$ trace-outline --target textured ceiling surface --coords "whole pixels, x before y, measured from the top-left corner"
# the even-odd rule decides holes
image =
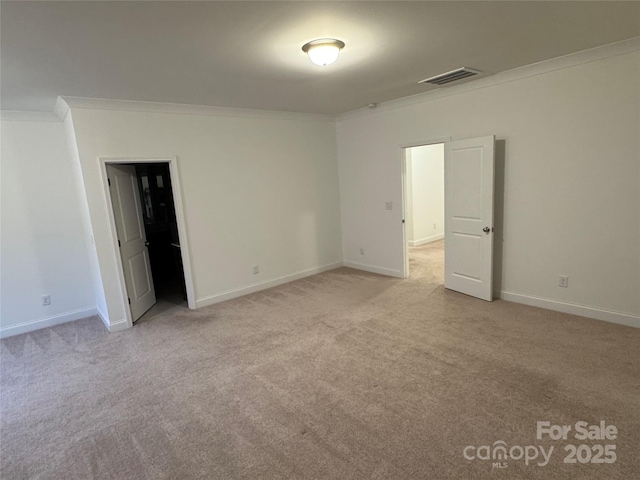
[[[268,1],[194,2],[4,2],[0,3],[1,91],[2,110],[52,111],[57,95],[333,114],[423,92],[439,87],[416,84],[419,80],[463,66],[482,70],[485,76],[559,56],[640,36],[640,2],[397,2],[272,2]],[[337,63],[327,67],[314,66],[300,49],[305,42],[322,37],[335,37],[347,43]]]

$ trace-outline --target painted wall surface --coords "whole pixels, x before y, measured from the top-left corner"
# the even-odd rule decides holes
[[[83,179],[74,127],[71,115],[66,115],[63,121],[66,139],[67,144],[71,155],[71,160],[73,171],[73,181],[81,195],[81,200],[78,205],[81,213],[87,251],[94,295],[97,312],[103,321],[107,322],[108,317],[106,301],[96,250],[88,206],[87,195]]]
[[[409,221],[407,227],[407,239],[410,246],[417,246],[444,238],[444,144],[418,146],[408,149],[407,166],[407,210],[405,214]]]
[[[72,108],[72,115],[100,270],[103,280],[110,324],[121,324],[125,318],[117,267],[118,257],[113,245],[108,218],[108,204],[98,157],[152,158],[177,156],[188,236],[186,243],[190,251],[196,301],[199,306],[213,302],[217,296],[244,289],[256,284],[342,262],[338,176],[334,122],[307,116],[224,116],[175,114]],[[253,265],[260,265],[260,274],[252,274]]]
[[[73,167],[62,122],[1,120],[1,128],[1,275],[1,308],[0,327],[4,334],[20,333],[25,325],[35,322],[40,326],[52,325],[59,320],[81,318],[95,313],[95,301],[92,287],[81,212],[82,195],[73,180]],[[45,293],[51,295],[51,305],[42,307],[42,297]]]
[[[386,200],[401,205],[401,146],[445,138],[461,139],[495,134],[497,139],[495,287],[500,290],[633,315],[640,314],[640,92],[640,53],[635,51],[480,88],[393,108],[341,117],[337,123],[344,261],[358,263],[399,276],[403,267],[401,209],[384,210]],[[569,275],[569,288],[558,288],[558,275]],[[365,245],[365,256],[359,255],[359,246]]]

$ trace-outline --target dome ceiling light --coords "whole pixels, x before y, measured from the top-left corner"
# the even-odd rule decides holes
[[[303,52],[307,53],[312,63],[321,66],[326,66],[333,63],[337,60],[340,50],[345,47],[345,43],[339,40],[327,38],[314,40],[305,44],[302,48]]]

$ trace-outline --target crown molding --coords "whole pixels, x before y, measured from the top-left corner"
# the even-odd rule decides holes
[[[0,113],[0,120],[4,121],[25,122],[60,122],[60,118],[52,112],[26,111],[14,111],[2,110]]]
[[[56,108],[60,102],[64,102],[68,109],[114,110],[123,111],[130,111],[148,113],[176,114],[191,115],[254,118],[306,121],[335,122],[335,115],[265,110],[182,104],[105,99],[65,96],[60,96]],[[65,110],[61,106],[61,111]]]
[[[53,112],[60,120],[60,121],[64,121],[69,111],[69,106],[65,100],[61,96],[57,96],[56,103],[54,107]]]
[[[377,114],[382,112],[431,101],[442,98],[511,82],[567,68],[633,52],[640,50],[640,37],[635,37],[630,39],[562,56],[491,75],[482,77],[456,86],[444,87],[423,93],[381,103],[376,109],[363,108],[339,114],[335,117],[337,122]]]

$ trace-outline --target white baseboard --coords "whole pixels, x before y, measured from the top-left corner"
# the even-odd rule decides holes
[[[109,329],[109,325],[108,316],[102,312],[98,307],[96,313],[107,329]]]
[[[77,320],[88,317],[93,316],[98,314],[96,307],[87,307],[89,308],[80,309],[55,315],[41,319],[2,328],[0,328],[0,338],[4,338],[30,332],[44,328],[53,326]]]
[[[274,279],[254,284],[244,287],[201,298],[196,300],[196,308],[200,308],[224,301],[260,291],[313,275],[344,266],[342,262],[336,262],[306,270]]]
[[[389,269],[382,267],[375,266],[346,261],[345,260],[344,265],[346,267],[357,269],[392,277],[403,278],[401,271]]]
[[[442,234],[438,234],[412,241],[408,241],[408,245],[412,247],[415,247],[423,245],[429,243],[444,239],[444,233],[440,233]]]
[[[504,291],[496,291],[493,296],[509,301],[523,304],[576,315],[609,322],[632,327],[640,328],[640,316],[612,311],[576,304],[547,299],[528,295]]]
[[[98,309],[97,311],[97,315],[101,320],[109,332],[112,333],[124,330],[130,328],[127,323],[127,319],[125,318],[112,323],[109,322],[107,315],[106,315]]]
[[[105,324],[110,333],[112,333],[125,330],[129,328],[126,317],[116,322]]]

